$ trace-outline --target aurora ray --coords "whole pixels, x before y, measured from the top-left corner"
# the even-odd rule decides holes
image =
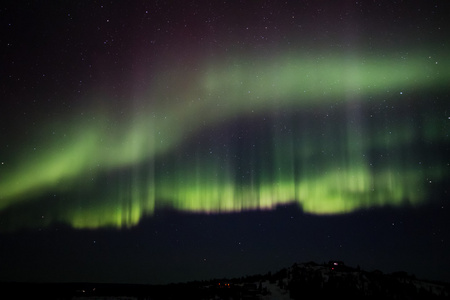
[[[252,58],[234,57],[205,62],[195,77],[183,70],[162,70],[153,82],[149,83],[151,90],[140,98],[126,120],[107,113],[100,101],[93,99],[94,104],[88,117],[73,114],[62,120],[42,127],[29,139],[12,146],[11,152],[6,154],[0,173],[0,211],[15,211],[9,227],[34,226],[43,220],[31,221],[21,209],[21,203],[50,202],[45,222],[65,222],[77,228],[95,228],[103,226],[126,227],[134,225],[160,207],[168,206],[184,211],[213,213],[272,208],[279,204],[297,202],[307,213],[324,214],[344,213],[364,208],[389,205],[418,205],[427,199],[427,177],[437,181],[444,179],[447,167],[432,153],[448,142],[446,136],[448,121],[426,109],[426,99],[413,100],[415,108],[406,108],[412,100],[404,100],[446,85],[450,79],[448,56],[441,55],[437,65],[422,51],[410,51],[407,62],[394,54],[382,53],[360,57],[323,53],[312,57],[305,54]],[[413,154],[408,148],[432,142],[428,153]],[[202,140],[202,134],[211,130],[217,141]],[[257,123],[259,130],[255,132],[245,126],[246,122]],[[398,119],[388,124],[382,114],[391,114]],[[410,122],[409,113],[422,115],[416,123]],[[330,116],[325,113],[331,105],[340,112]],[[419,161],[427,161],[427,169],[417,165]],[[48,200],[52,194],[58,194],[58,200]],[[48,137],[56,129],[58,134]]]

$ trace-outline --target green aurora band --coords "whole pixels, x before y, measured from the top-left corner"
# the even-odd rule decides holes
[[[443,145],[448,146],[448,118],[427,108],[426,98],[417,96],[429,91],[446,88],[450,80],[450,65],[448,57],[440,54],[438,63],[423,51],[409,52],[406,60],[397,54],[350,57],[346,55],[289,55],[267,58],[223,59],[216,62],[205,62],[201,70],[192,75],[186,71],[168,70],[160,72],[158,78],[149,84],[150,92],[131,104],[131,117],[126,121],[106,112],[105,105],[99,104],[83,116],[76,114],[50,124],[47,120],[33,137],[14,147],[14,152],[7,154],[0,169],[0,211],[4,216],[5,229],[48,225],[54,222],[64,222],[76,228],[129,227],[138,224],[142,218],[153,214],[157,208],[168,207],[187,212],[204,213],[236,212],[245,210],[270,209],[285,203],[298,203],[305,212],[316,214],[336,214],[374,207],[409,205],[417,206],[426,202],[430,183],[444,180],[448,173],[448,158],[439,152]]]

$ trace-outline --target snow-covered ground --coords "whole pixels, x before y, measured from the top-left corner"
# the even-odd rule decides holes
[[[266,300],[289,300],[291,299],[288,291],[284,289],[281,289],[278,285],[274,283],[265,282],[262,284],[263,288],[267,288],[267,291],[270,293],[267,295],[261,296],[261,299]]]

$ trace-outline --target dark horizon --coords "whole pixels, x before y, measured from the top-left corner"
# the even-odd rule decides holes
[[[386,274],[403,271],[420,279],[450,282],[450,272],[445,266],[449,261],[440,261],[433,257],[424,257],[420,263],[411,263],[410,254],[435,252],[437,257],[443,257],[446,253],[439,253],[440,243],[436,241],[429,245],[427,232],[437,226],[442,227],[449,226],[449,219],[430,205],[419,210],[391,208],[373,209],[344,215],[318,216],[303,213],[297,205],[284,205],[270,211],[259,211],[213,215],[182,213],[168,209],[132,228],[119,230],[112,228],[92,230],[75,230],[64,224],[55,224],[48,227],[3,234],[3,252],[14,248],[16,253],[9,253],[10,260],[2,264],[8,272],[0,277],[0,281],[37,282],[80,282],[130,284],[168,284],[220,278],[234,278],[276,271],[294,264],[312,261],[322,264],[331,261],[343,261],[346,265],[368,271],[379,270]],[[422,224],[421,233],[416,232],[414,221]],[[51,260],[51,270],[44,265]],[[413,241],[408,237],[413,234],[417,238]],[[36,249],[30,254],[30,245]],[[376,237],[377,243],[370,242]],[[377,237],[383,237],[382,243]]]

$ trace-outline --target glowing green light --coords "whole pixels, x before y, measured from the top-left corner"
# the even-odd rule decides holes
[[[313,58],[305,55],[274,57],[268,60],[248,59],[221,60],[206,63],[198,76],[191,78],[188,72],[166,71],[151,85],[155,87],[139,101],[139,108],[131,114],[129,120],[118,120],[99,108],[93,108],[95,119],[79,119],[75,113],[64,120],[43,126],[32,139],[16,146],[0,170],[0,212],[53,193],[65,195],[61,208],[49,208],[48,219],[65,222],[77,228],[94,228],[103,226],[124,227],[133,226],[160,207],[168,206],[184,211],[213,213],[272,208],[279,204],[297,202],[307,213],[324,214],[343,213],[374,206],[420,204],[426,197],[424,170],[417,170],[417,163],[422,157],[404,150],[428,139],[438,147],[444,140],[441,120],[429,112],[418,120],[423,123],[419,130],[405,118],[393,121],[390,130],[385,130],[388,124],[378,117],[371,125],[371,116],[358,114],[369,106],[383,105],[387,97],[391,102],[410,91],[444,88],[450,79],[450,65],[443,60],[437,65],[420,52],[411,51],[407,61],[384,54],[355,57],[325,54]],[[241,142],[247,154],[239,159],[222,152],[210,155],[203,149],[198,151],[189,149],[191,155],[177,161],[178,150],[209,128],[220,128],[238,120],[267,116],[275,123],[276,112],[287,110],[291,119],[298,111],[326,109],[331,106],[347,112],[347,116],[318,124],[314,117],[303,114],[304,121],[292,124],[290,134],[276,128],[260,134],[248,143]],[[442,180],[446,173],[441,161],[431,159],[427,176]],[[46,132],[53,127],[64,128],[65,136],[47,137]],[[116,174],[130,168],[136,171],[123,178]],[[106,184],[109,172],[118,178],[111,184]],[[170,167],[162,166],[164,159],[171,160]],[[167,81],[174,74],[182,79]],[[377,152],[386,154],[381,159]],[[79,196],[74,196],[74,190],[79,191]],[[180,81],[190,83],[178,86]],[[17,226],[22,222],[18,217]]]

